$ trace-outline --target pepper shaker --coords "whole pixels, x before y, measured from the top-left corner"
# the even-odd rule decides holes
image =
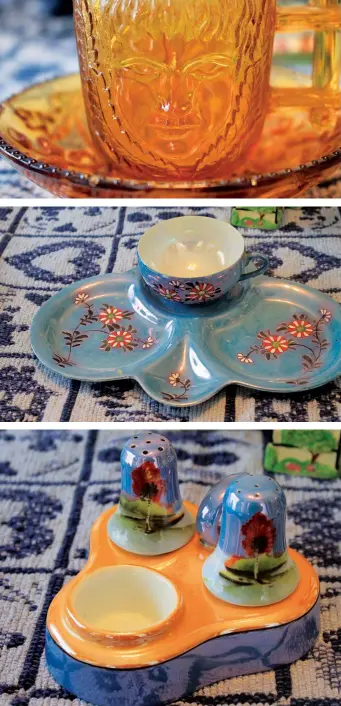
[[[203,580],[207,588],[217,597],[227,602],[247,606],[256,606],[273,604],[284,599],[296,589],[299,580],[298,569],[288,554],[286,539],[286,499],[283,491],[275,480],[266,476],[256,476],[244,475],[229,485],[224,496],[219,541],[214,551],[203,564]]]

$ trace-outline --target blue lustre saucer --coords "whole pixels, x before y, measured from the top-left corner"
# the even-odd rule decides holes
[[[175,406],[195,405],[204,402],[226,385],[234,383],[261,390],[286,393],[314,388],[331,381],[341,373],[341,307],[327,296],[314,289],[289,281],[261,276],[249,284],[238,284],[230,294],[208,305],[188,308],[159,298],[143,284],[139,271],[135,268],[123,274],[109,274],[82,280],[63,289],[44,303],[35,316],[31,329],[31,342],[35,354],[47,367],[69,378],[95,382],[132,378],[155,400]]]

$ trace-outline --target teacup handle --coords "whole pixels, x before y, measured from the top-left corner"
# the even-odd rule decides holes
[[[242,273],[239,279],[244,280],[261,274],[268,268],[269,262],[267,258],[259,254],[253,254],[246,251],[244,255],[243,264],[243,268],[247,267],[251,263],[255,263],[255,269],[250,272],[246,272]]]

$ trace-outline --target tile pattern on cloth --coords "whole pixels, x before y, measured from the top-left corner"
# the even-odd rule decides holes
[[[136,246],[141,233],[157,221],[188,213],[197,213],[230,221],[230,210],[219,208],[140,208],[43,208],[0,209],[0,421],[163,421],[169,419],[183,421],[341,421],[341,378],[317,390],[285,396],[252,391],[238,386],[229,386],[202,405],[178,409],[152,401],[133,380],[94,384],[70,381],[42,366],[32,354],[29,337],[29,326],[38,308],[53,294],[64,286],[84,277],[112,271],[123,272],[136,263]],[[247,248],[269,256],[271,276],[289,278],[314,287],[328,294],[341,304],[341,215],[337,208],[297,209],[286,209],[284,223],[278,231],[271,232],[243,229]]]
[[[87,557],[90,527],[99,514],[117,501],[120,487],[119,454],[128,433],[84,431],[1,431],[0,439],[0,706],[68,706],[72,703],[83,704],[61,689],[48,674],[44,654],[44,632],[47,609],[53,597],[65,582],[82,568]],[[292,547],[304,553],[318,571],[321,581],[321,634],[314,648],[295,664],[264,673],[226,680],[205,688],[181,702],[185,706],[225,706],[229,704],[280,704],[284,706],[341,706],[341,479],[330,482],[280,475],[278,479],[286,492],[288,504],[288,537]],[[257,473],[262,467],[264,440],[261,431],[206,432],[182,431],[168,434],[178,454],[180,487],[184,498],[198,504],[210,486],[227,474],[245,469]]]
[[[48,12],[48,4],[42,0],[0,0],[0,52],[1,64],[0,87],[0,100],[3,100],[31,85],[58,76],[78,71],[78,65],[72,17],[49,17]],[[0,198],[18,198],[22,197],[43,198],[51,198],[52,195],[20,174],[5,159],[0,159]],[[341,198],[341,169],[337,174],[310,190],[304,195],[318,198]]]

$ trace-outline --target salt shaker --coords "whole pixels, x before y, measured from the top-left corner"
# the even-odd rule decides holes
[[[191,539],[195,531],[195,519],[182,502],[178,479],[176,453],[171,443],[161,433],[141,432],[128,440],[121,452],[121,490],[118,509],[111,517],[108,524],[109,537],[117,545],[133,553],[147,555],[158,555],[178,549]]]

